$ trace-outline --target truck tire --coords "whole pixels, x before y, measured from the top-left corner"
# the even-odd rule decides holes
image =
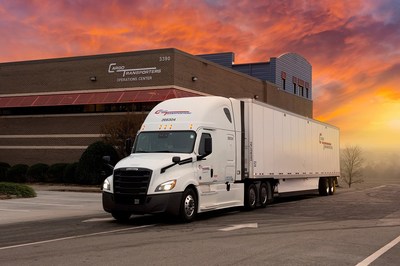
[[[319,195],[324,196],[330,195],[329,194],[329,179],[325,177],[321,177],[319,180],[319,185],[318,189],[319,191]]]
[[[252,210],[256,208],[257,198],[257,189],[255,185],[253,184],[249,184],[246,189],[245,196],[245,209],[248,210]]]
[[[124,222],[128,222],[131,216],[131,213],[125,212],[113,212],[111,213],[114,218],[115,219],[119,222],[126,223]]]
[[[260,188],[260,193],[259,197],[260,199],[260,203],[261,207],[265,208],[268,204],[272,203],[273,199],[272,187],[269,181],[264,183],[261,183]]]
[[[332,178],[329,178],[329,195],[334,195],[336,190],[336,181],[334,177],[330,177]]]
[[[191,188],[189,187],[184,191],[181,203],[180,212],[180,217],[183,222],[190,222],[194,220],[197,214],[197,205],[198,207],[197,197],[195,191]]]

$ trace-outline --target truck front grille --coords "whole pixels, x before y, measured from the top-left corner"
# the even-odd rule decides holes
[[[143,204],[146,198],[147,192],[152,173],[151,169],[141,168],[122,168],[114,170],[114,198],[116,203],[121,204],[134,205],[139,204]]]

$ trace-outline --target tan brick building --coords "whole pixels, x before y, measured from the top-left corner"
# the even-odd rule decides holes
[[[312,118],[312,99],[301,97],[279,87],[273,83],[247,75],[217,63],[174,49],[155,50],[77,57],[4,63],[0,63],[0,162],[6,162],[10,164],[23,163],[28,164],[41,163],[76,162],[88,145],[100,139],[100,126],[108,121],[120,117],[128,112],[139,113],[147,112],[159,102],[169,98],[202,95],[218,95],[237,98],[253,97],[270,104]]]

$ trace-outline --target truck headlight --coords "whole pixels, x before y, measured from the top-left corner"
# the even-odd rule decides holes
[[[111,189],[111,185],[108,179],[105,179],[103,183],[103,190],[110,191]]]
[[[172,190],[175,186],[176,184],[176,180],[172,180],[165,182],[157,186],[157,189],[156,187],[155,192],[164,191],[168,191]]]

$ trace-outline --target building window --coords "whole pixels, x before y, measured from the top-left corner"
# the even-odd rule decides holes
[[[309,98],[309,90],[310,89],[306,88],[306,98]]]
[[[285,90],[286,90],[286,72],[282,71],[281,73],[282,83],[282,89]]]
[[[300,95],[303,97],[304,97],[304,87],[303,86],[299,86]]]
[[[295,83],[293,83],[293,91],[296,96],[297,94],[297,84]]]

